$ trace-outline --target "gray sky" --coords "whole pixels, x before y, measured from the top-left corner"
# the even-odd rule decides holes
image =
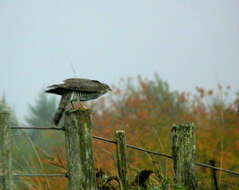
[[[141,75],[152,79],[152,74],[156,72],[164,79],[168,81],[172,89],[185,90],[193,90],[196,85],[208,88],[214,88],[218,82],[238,89],[239,77],[238,73],[239,69],[239,0],[204,0],[198,1],[180,0],[123,0],[119,1],[109,0],[90,0],[86,1],[78,0],[10,0],[0,0],[0,93],[5,92],[8,101],[16,111],[18,117],[22,118],[27,112],[27,104],[33,104],[40,90],[50,84],[57,83],[74,75],[71,64],[75,67],[78,77],[97,79],[110,84],[116,84],[121,77]]]

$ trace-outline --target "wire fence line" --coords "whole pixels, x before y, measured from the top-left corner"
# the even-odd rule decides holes
[[[142,148],[132,145],[126,144],[127,147],[133,149],[137,150],[151,154],[152,154],[164,157],[171,159],[173,159],[173,157],[171,155],[163,153],[153,151]],[[221,171],[235,175],[239,176],[239,172],[232,171],[227,169],[217,167],[207,164],[198,162],[194,163],[198,166],[206,167],[209,168]],[[96,136],[94,136],[92,137],[98,140],[100,140],[111,143],[116,144],[116,141]]]
[[[237,172],[230,170],[222,168],[216,167],[213,166],[208,164],[198,162],[194,163],[199,166],[213,169],[221,171],[227,173],[232,174],[238,176],[239,176],[239,172]]]
[[[167,154],[153,151],[144,149],[133,145],[126,144],[127,147],[132,149],[141,151],[156,155],[169,158],[172,159],[173,157]],[[107,139],[102,137],[94,136],[92,137],[98,140],[100,140],[111,143],[116,144],[116,141]]]
[[[10,129],[27,129],[42,130],[64,130],[64,128],[54,127],[10,127]]]
[[[49,174],[40,173],[37,173],[33,174],[13,174],[14,177],[68,177],[67,173],[63,173]]]
[[[173,159],[173,155],[172,157],[171,155],[159,152],[157,152],[149,150],[139,147],[132,145],[126,144],[127,148],[129,148],[140,151],[155,155],[165,157],[169,159]],[[199,162],[194,163],[198,166],[214,169],[220,171],[238,176],[239,176],[239,172],[237,172],[230,170],[213,166],[211,165]],[[9,127],[12,129],[28,129],[45,130],[64,130],[64,128],[54,127],[17,127]],[[93,136],[94,140],[95,139],[109,143],[116,144],[116,141],[109,139],[97,136]],[[47,174],[45,175],[53,175],[65,177],[68,175],[66,174]],[[37,176],[37,174],[24,174],[26,176],[30,176],[33,175]],[[39,175],[44,176],[45,174],[39,174]],[[24,175],[22,174],[16,174],[19,175]]]
[[[68,175],[67,173],[54,173],[50,174],[52,173],[48,174],[44,173],[38,173],[26,174],[22,173],[24,174],[18,173],[20,174],[13,174],[13,177],[66,177],[67,179]],[[2,175],[0,175],[0,178],[4,176]]]

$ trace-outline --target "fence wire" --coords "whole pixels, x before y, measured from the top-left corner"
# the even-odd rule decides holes
[[[173,159],[173,156],[163,153],[153,151],[142,148],[132,145],[126,144],[127,147],[132,149],[144,152],[151,154],[152,154],[164,157],[171,159]],[[208,164],[198,162],[194,163],[198,166],[209,168],[217,170],[231,174],[239,176],[239,172],[232,171],[227,169],[221,168],[216,167]],[[100,140],[111,143],[116,144],[116,141],[96,136],[94,136],[92,137],[98,140]]]
[[[153,151],[149,150],[139,147],[132,145],[126,144],[127,148],[129,148],[140,151],[155,155],[165,157],[169,159],[173,159],[173,156],[163,153]],[[214,169],[220,171],[231,174],[238,176],[239,176],[239,172],[237,172],[230,170],[213,166],[211,165],[199,162],[194,163],[198,166]],[[54,127],[9,127],[12,129],[28,129],[45,130],[64,130],[64,128]],[[116,141],[104,138],[103,137],[93,136],[93,138],[99,140],[110,143],[115,144],[116,144]],[[66,174],[45,174],[47,175],[53,175],[62,176],[66,177]],[[33,175],[37,176],[37,174],[25,174],[25,176],[35,176]],[[19,174],[19,176],[22,175],[24,174]],[[44,174],[40,174],[43,175],[45,175]]]
[[[13,174],[14,177],[68,177],[66,173],[61,173],[51,174],[37,173],[35,174]]]

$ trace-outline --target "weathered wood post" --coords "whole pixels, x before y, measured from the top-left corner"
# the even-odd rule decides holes
[[[188,190],[193,190],[197,189],[197,182],[195,174],[195,166],[196,150],[194,125],[192,124],[186,124],[182,125],[174,126],[172,128],[172,150],[174,169],[174,180],[177,186],[182,186]]]
[[[115,133],[116,146],[116,150],[117,164],[118,172],[120,180],[121,190],[128,190],[128,184],[127,167],[127,158],[126,149],[127,149],[126,145],[126,141],[125,132],[122,130],[117,130]]]
[[[11,147],[11,135],[10,130],[11,130],[9,125],[10,121],[10,114],[7,112],[0,112],[0,144],[2,168],[3,178],[2,176],[2,181],[3,189],[6,190],[12,190],[13,186],[13,183],[12,178],[13,180],[12,171],[12,166]]]
[[[69,189],[72,190],[96,190],[96,180],[94,163],[93,154],[92,131],[90,115],[91,111],[87,109],[88,110],[75,109],[77,110],[70,110],[66,111],[64,119],[65,119],[64,123],[64,127],[66,140],[66,148],[68,165],[68,169]]]

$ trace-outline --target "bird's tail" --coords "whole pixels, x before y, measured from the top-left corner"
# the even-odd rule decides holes
[[[56,125],[58,125],[66,108],[69,101],[70,101],[71,97],[72,94],[70,93],[65,93],[67,94],[63,94],[60,101],[58,108],[55,114],[53,119],[53,123]]]

